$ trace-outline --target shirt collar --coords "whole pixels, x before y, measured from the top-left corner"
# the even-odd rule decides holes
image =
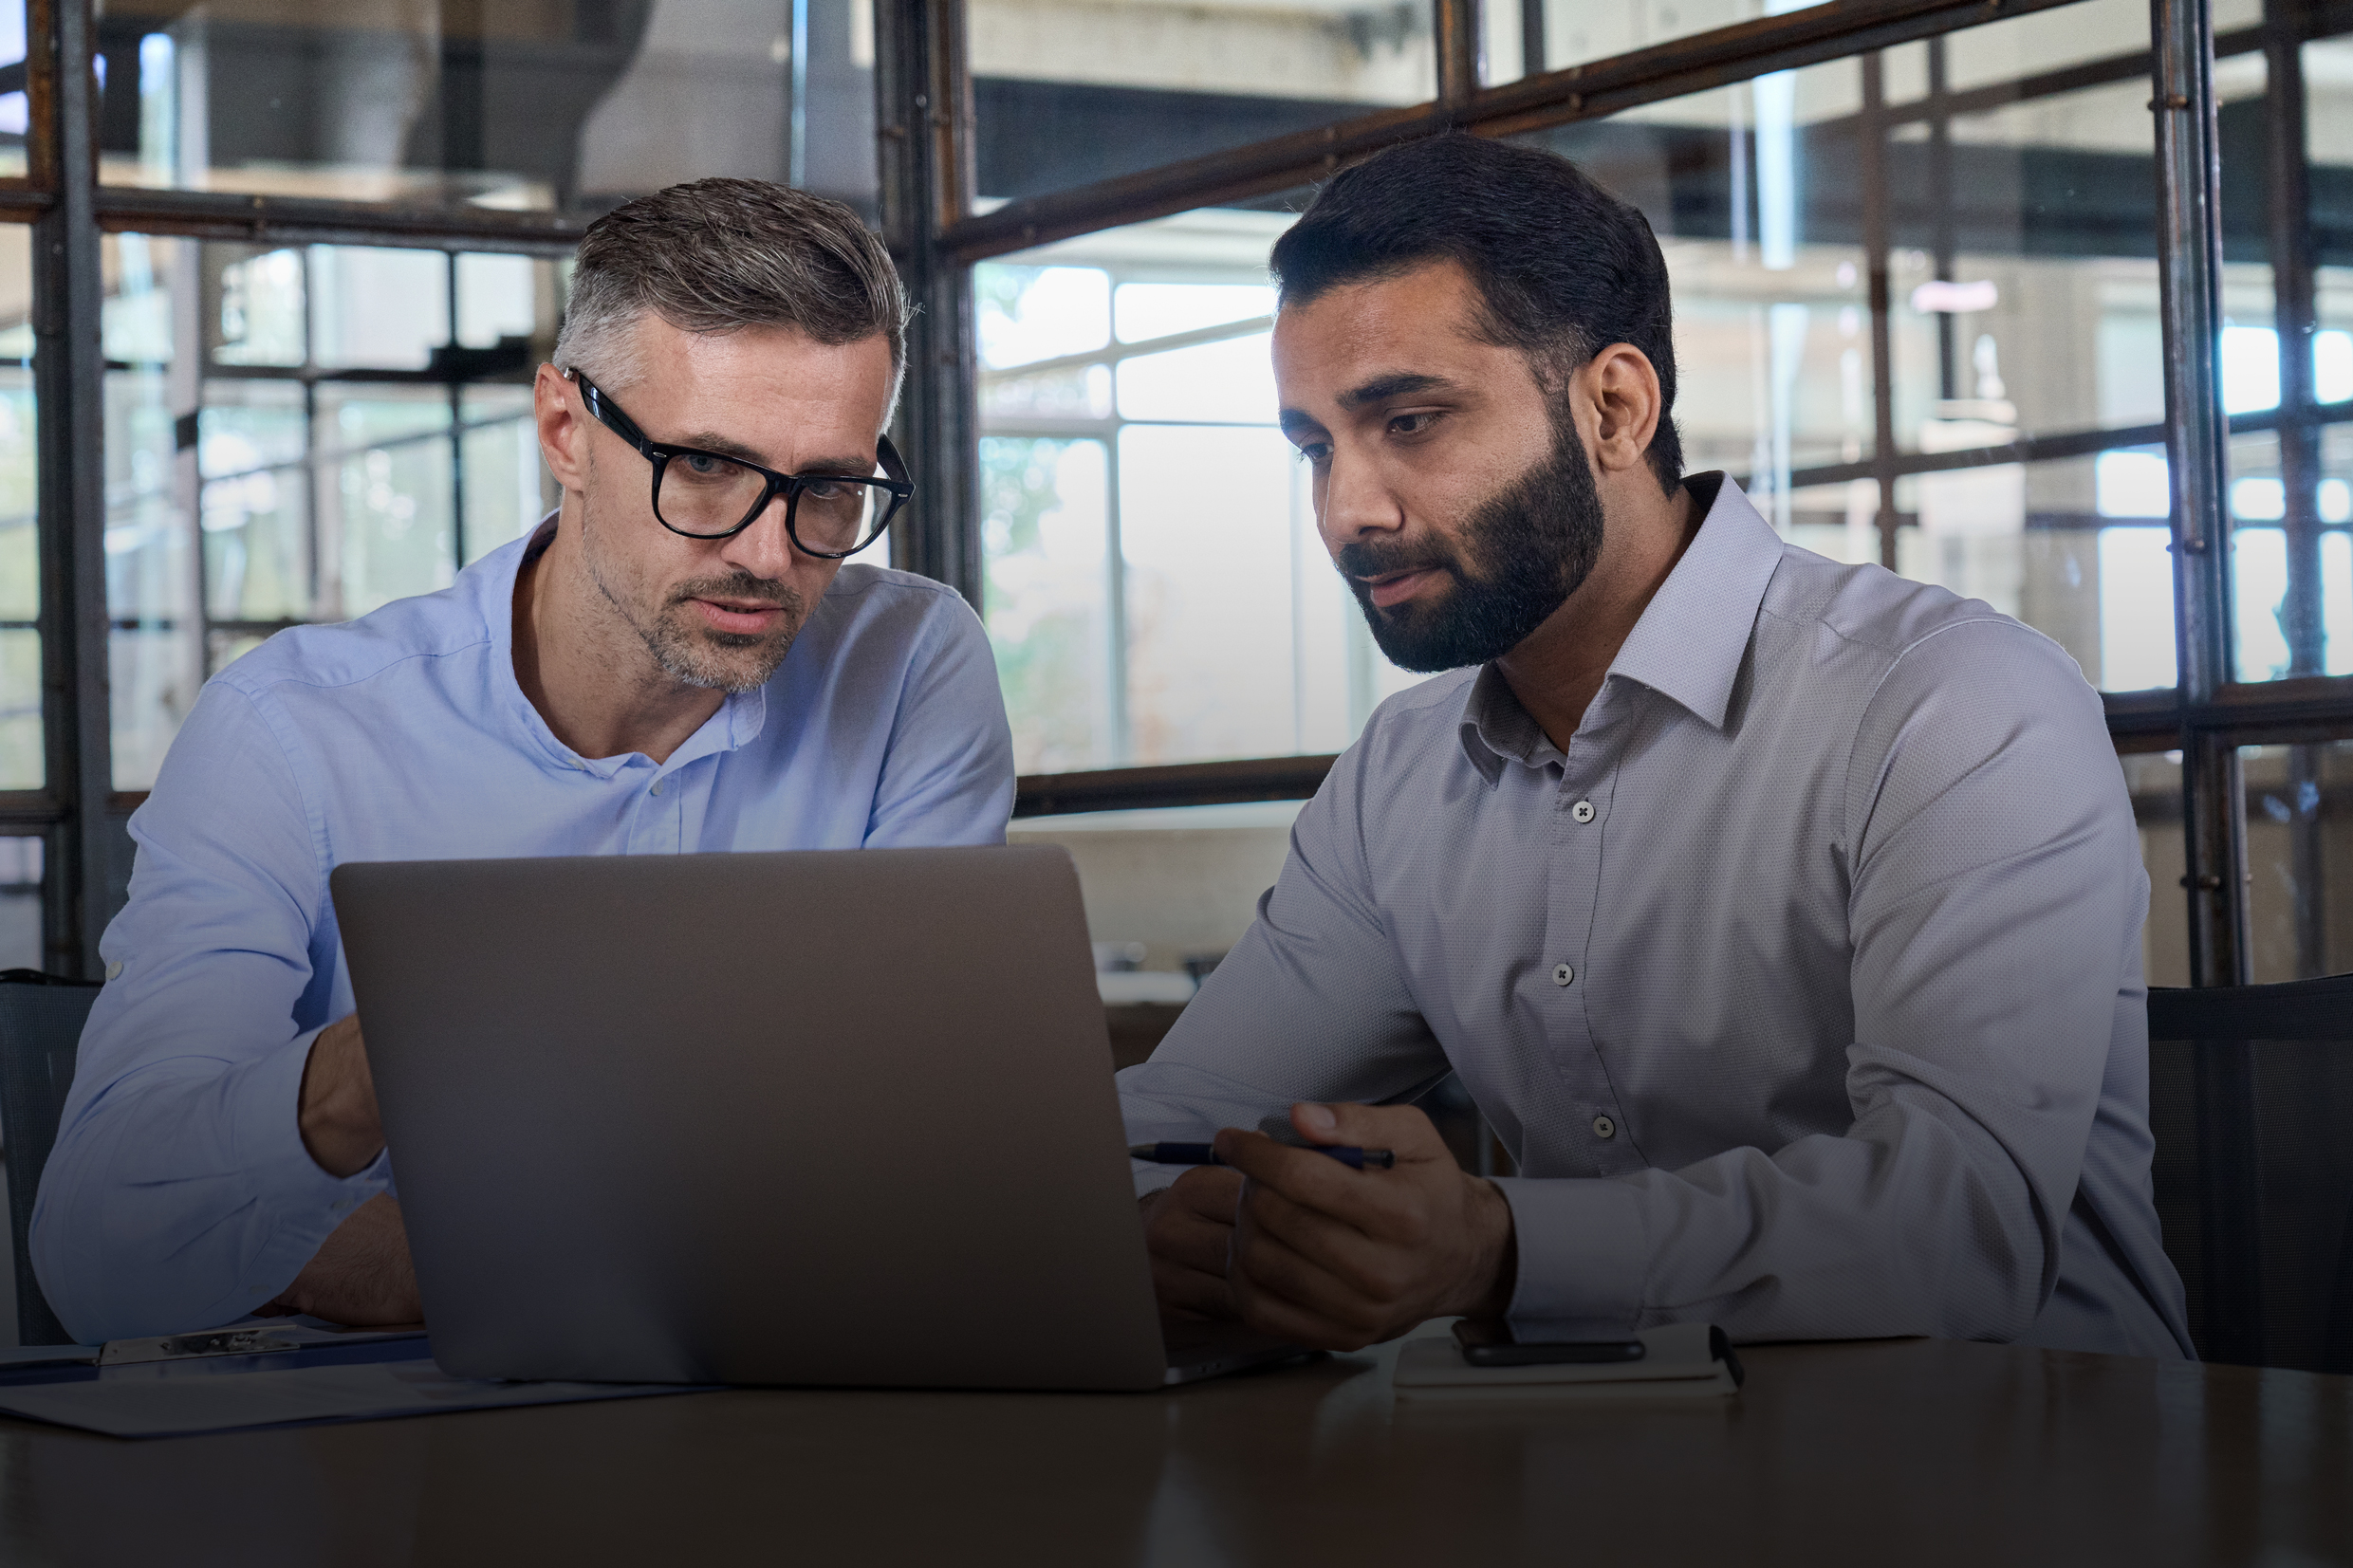
[[[1767,585],[1780,561],[1784,543],[1727,475],[1714,471],[1688,477],[1684,486],[1706,510],[1699,529],[1621,647],[1604,680],[1629,679],[1670,698],[1713,729],[1722,729]],[[1459,735],[1467,756],[1491,786],[1508,760],[1536,766],[1562,757],[1512,694],[1493,664],[1483,667],[1465,702]]]
[[[561,742],[522,690],[514,673],[512,633],[514,591],[522,567],[541,556],[553,541],[560,512],[550,511],[518,548],[502,548],[468,570],[468,576],[478,574],[478,605],[492,650],[491,678],[504,706],[530,742],[557,766],[609,778],[629,763],[629,756],[587,760]],[[657,770],[664,775],[707,755],[734,750],[751,743],[763,731],[767,693],[764,687],[729,694],[719,709]]]

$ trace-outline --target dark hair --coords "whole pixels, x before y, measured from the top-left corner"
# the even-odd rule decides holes
[[[1669,279],[1658,242],[1642,212],[1610,194],[1570,161],[1547,151],[1452,132],[1390,149],[1333,177],[1273,249],[1270,261],[1283,306],[1303,304],[1337,286],[1389,277],[1433,261],[1454,260],[1470,274],[1481,296],[1476,327],[1487,341],[1528,353],[1547,392],[1606,344],[1623,341],[1642,351],[1657,370],[1664,405],[1647,454],[1663,489],[1671,494],[1681,482],[1682,452],[1672,416],[1676,389]]]
[[[591,372],[619,390],[635,378],[623,346],[627,330],[648,310],[688,333],[724,333],[754,326],[790,326],[831,347],[881,335],[889,346],[895,378],[902,367],[906,300],[885,247],[851,209],[838,201],[764,180],[714,177],[672,186],[623,204],[591,223],[581,241],[555,361],[564,369],[588,359]]]

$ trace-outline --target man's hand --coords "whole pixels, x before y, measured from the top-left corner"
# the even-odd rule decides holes
[[[315,1037],[306,1061],[299,1097],[298,1122],[305,1147],[318,1165],[331,1175],[346,1178],[368,1166],[384,1144],[371,1074],[356,1012],[325,1027]]]
[[[1180,1317],[1232,1319],[1240,1316],[1227,1278],[1230,1248],[1244,1180],[1237,1171],[1205,1165],[1188,1170],[1173,1184],[1140,1200],[1156,1293],[1163,1309]]]
[[[1295,1105],[1292,1125],[1311,1142],[1390,1149],[1397,1155],[1394,1170],[1355,1171],[1324,1154],[1284,1146],[1259,1133],[1227,1129],[1215,1136],[1219,1157],[1247,1176],[1233,1233],[1228,1278],[1241,1316],[1260,1331],[1316,1349],[1352,1350],[1399,1336],[1429,1318],[1453,1315],[1500,1319],[1508,1305],[1517,1271],[1510,1207],[1493,1184],[1462,1171],[1425,1114],[1413,1107]]]
[[[298,1276],[259,1316],[308,1315],[345,1325],[367,1326],[421,1322],[423,1314],[398,1204],[388,1194],[380,1194],[360,1207],[335,1229]]]

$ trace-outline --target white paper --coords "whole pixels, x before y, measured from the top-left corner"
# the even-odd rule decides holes
[[[313,1421],[385,1418],[448,1411],[521,1406],[695,1392],[676,1385],[494,1381],[451,1377],[426,1357],[390,1361],[229,1373],[187,1370],[189,1363],[164,1363],[103,1374],[101,1378],[0,1388],[0,1411],[123,1437],[164,1436]]]

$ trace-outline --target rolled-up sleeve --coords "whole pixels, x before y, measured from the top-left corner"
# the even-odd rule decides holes
[[[44,1292],[64,1324],[83,1342],[206,1327],[243,1317],[284,1289],[352,1208],[390,1185],[383,1158],[347,1180],[327,1175],[303,1146],[296,1113],[310,1041],[326,1021],[331,955],[314,952],[325,892],[325,846],[280,738],[246,694],[217,681],[207,686],[175,743],[154,792],[130,823],[138,850],[128,902],[101,944],[109,977],[82,1038],[77,1073],[32,1220],[31,1253]]]
[[[899,703],[865,838],[868,847],[1002,844],[1015,789],[1012,747],[995,659],[978,618],[962,600],[943,591],[924,626],[929,654],[913,660]]]
[[[1843,785],[1854,1035],[1845,1056],[1852,1125],[1769,1151],[1744,1146],[1676,1170],[1650,1169],[1612,1178],[1508,1181],[1521,1261],[1513,1321],[1642,1325],[1703,1318],[1749,1338],[1903,1335],[2010,1339],[2025,1332],[2049,1297],[2101,1090],[2123,967],[2116,933],[2135,929],[2143,893],[2137,832],[2097,697],[2055,644],[2013,623],[1990,619],[1955,623],[1895,661],[1860,717]]]

